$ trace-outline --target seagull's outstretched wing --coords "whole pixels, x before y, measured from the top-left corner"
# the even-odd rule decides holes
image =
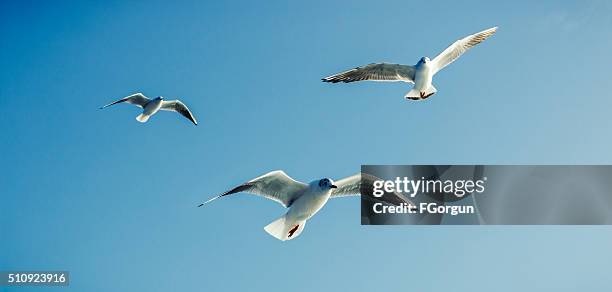
[[[360,196],[362,187],[365,193],[372,193],[374,182],[381,179],[365,173],[359,173],[335,182],[337,188],[332,190],[331,198],[350,196]],[[387,193],[380,198],[371,197],[374,200],[395,205],[399,205],[403,203],[406,203],[410,205],[415,205],[407,197],[400,193]]]
[[[285,207],[289,207],[307,188],[306,184],[297,181],[293,179],[280,170],[273,171],[249,181],[230,190],[222,194],[212,198],[199,205],[199,207],[221,197],[241,192],[245,192],[261,196],[275,201],[281,204]]]
[[[457,59],[464,53],[471,48],[485,40],[491,36],[497,31],[497,27],[493,27],[466,37],[455,42],[433,59],[432,62],[433,72],[434,74],[453,62]]]
[[[101,109],[120,103],[126,102],[140,107],[143,108],[150,100],[145,96],[141,93],[136,93],[131,95],[101,107],[99,108]]]
[[[179,113],[188,119],[197,126],[197,122],[195,118],[191,112],[184,103],[183,103],[179,100],[173,100],[171,101],[163,101],[162,103],[161,110],[172,111]]]
[[[351,82],[368,80],[375,81],[387,81],[391,82],[396,81],[402,81],[412,83],[414,83],[415,73],[415,67],[413,66],[396,64],[378,63],[379,64],[375,63],[355,68],[347,71],[323,78],[322,81],[335,83],[342,82],[347,83]]]

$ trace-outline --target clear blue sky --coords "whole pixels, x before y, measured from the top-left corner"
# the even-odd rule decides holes
[[[612,6],[606,1],[515,1],[494,4],[489,1],[350,1],[199,1],[185,2],[101,1],[97,3],[25,1],[1,2],[0,17],[0,270],[70,270],[72,279],[70,289],[13,289],[17,291],[266,291],[290,288],[294,291],[336,290],[341,291],[451,291],[594,290],[612,286],[609,277],[612,240],[611,227],[473,227],[360,226],[358,197],[333,200],[314,217],[298,240],[279,242],[261,229],[285,211],[276,203],[242,194],[196,209],[198,202],[267,171],[282,169],[297,179],[307,181],[326,176],[337,179],[357,172],[361,164],[612,164],[611,94]],[[409,85],[384,83],[324,84],[319,78],[354,66],[380,61],[414,64],[422,56],[434,56],[456,39],[495,25],[500,27],[498,33],[435,76],[438,93],[425,102],[407,102],[402,98]],[[123,104],[100,111],[97,107],[137,91],[185,100],[200,121],[198,128],[177,115],[161,113],[144,125],[135,121],[138,109]]]

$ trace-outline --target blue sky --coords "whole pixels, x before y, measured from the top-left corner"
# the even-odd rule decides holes
[[[67,2],[5,1],[0,4],[0,153],[0,270],[70,270],[72,291],[201,291],[290,289],[297,291],[328,290],[358,291],[409,290],[494,291],[599,289],[612,286],[609,279],[612,237],[609,227],[474,227],[360,226],[358,197],[332,200],[310,222],[299,239],[282,243],[265,233],[262,228],[285,211],[274,202],[242,194],[196,209],[200,201],[265,172],[281,168],[298,180],[309,181],[326,176],[337,179],[357,172],[361,164],[612,164],[612,129],[609,69],[612,65],[612,5],[604,1],[516,1],[495,4],[488,1],[445,2],[423,1],[202,1],[182,2],[101,1],[97,3]],[[410,86],[386,83],[324,84],[320,78],[354,66],[380,61],[414,64],[422,56],[435,56],[455,39],[497,24],[500,28],[497,34],[439,73],[434,81],[439,92],[425,102],[407,102],[402,98]],[[175,114],[161,113],[144,125],[134,121],[138,109],[123,104],[100,111],[97,107],[135,92],[182,99],[200,120],[198,128]],[[64,288],[20,288],[15,291],[68,290]]]

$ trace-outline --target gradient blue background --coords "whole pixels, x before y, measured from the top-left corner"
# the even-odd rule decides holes
[[[294,291],[436,291],[610,290],[611,227],[474,227],[360,226],[358,197],[332,200],[310,221],[299,239],[280,243],[261,229],[285,211],[276,203],[248,195],[237,195],[198,209],[196,204],[237,184],[271,170],[282,169],[298,180],[310,181],[326,176],[337,179],[356,173],[361,164],[612,164],[611,90],[612,5],[605,1],[513,1],[508,3],[407,1],[213,1],[172,2],[102,1],[94,3],[47,1],[3,1],[0,5],[0,270],[70,270],[72,281],[69,288],[13,288],[17,291],[264,291],[290,289]],[[414,64],[422,55],[435,56],[455,39],[498,24],[499,32],[436,76],[437,94],[424,102],[408,102],[402,98],[409,85],[388,83],[324,84],[319,78],[359,65],[380,61]],[[200,120],[198,128],[176,114],[160,113],[144,125],[134,121],[139,109],[124,104],[98,111],[100,106],[139,90],[152,97],[182,98]]]

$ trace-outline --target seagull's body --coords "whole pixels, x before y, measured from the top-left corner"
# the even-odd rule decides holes
[[[162,98],[158,97],[150,101],[145,105],[143,109],[143,113],[137,117],[137,120],[141,122],[146,122],[149,118],[150,117],[155,114],[161,109],[163,102],[164,102]]]
[[[432,95],[437,91],[432,84],[433,76],[432,68],[429,62],[422,61],[418,63],[415,67],[415,71],[414,86],[412,90],[406,96],[415,97],[418,93],[418,97],[422,98],[426,98]]]
[[[306,221],[316,214],[327,202],[330,198],[360,195],[361,179],[362,174],[357,174],[338,181],[337,183],[328,178],[313,181],[307,184],[294,180],[282,171],[277,170],[253,179],[199,205],[201,206],[221,197],[242,192],[255,194],[275,201],[289,209],[284,215],[268,225],[264,228],[269,234],[282,241],[293,239],[303,232]],[[397,197],[391,197],[391,202],[397,204],[404,202],[411,204],[409,200],[400,194],[393,194]]]
[[[291,206],[283,218],[283,228],[278,228],[277,235],[284,235],[285,225],[289,228],[286,239],[297,237],[302,231],[305,225],[306,221],[316,214],[328,201],[332,193],[332,188],[320,187],[318,186],[319,182],[318,180],[310,183],[300,196],[299,196]],[[265,230],[274,235],[276,230],[274,230],[274,224],[270,224]],[[279,239],[283,240],[286,238],[280,238],[278,237]],[[296,230],[292,232],[293,228]]]
[[[414,84],[414,87],[404,97],[413,100],[419,100],[424,99],[436,93],[437,89],[432,84],[433,76],[442,69],[453,62],[469,49],[491,36],[497,31],[497,26],[466,37],[455,42],[432,60],[427,57],[422,57],[415,66],[408,65],[381,63],[375,63],[355,68],[347,71],[323,78],[322,81],[335,83],[342,82],[347,83],[351,82],[368,80],[375,81],[400,81]]]
[[[143,112],[135,118],[140,122],[143,123],[147,122],[149,118],[161,110],[177,112],[190,120],[193,124],[197,125],[196,119],[186,105],[179,100],[175,100],[165,101],[162,96],[153,99],[149,99],[141,93],[136,93],[106,105],[100,108],[101,109],[120,103],[126,102],[142,108]]]

